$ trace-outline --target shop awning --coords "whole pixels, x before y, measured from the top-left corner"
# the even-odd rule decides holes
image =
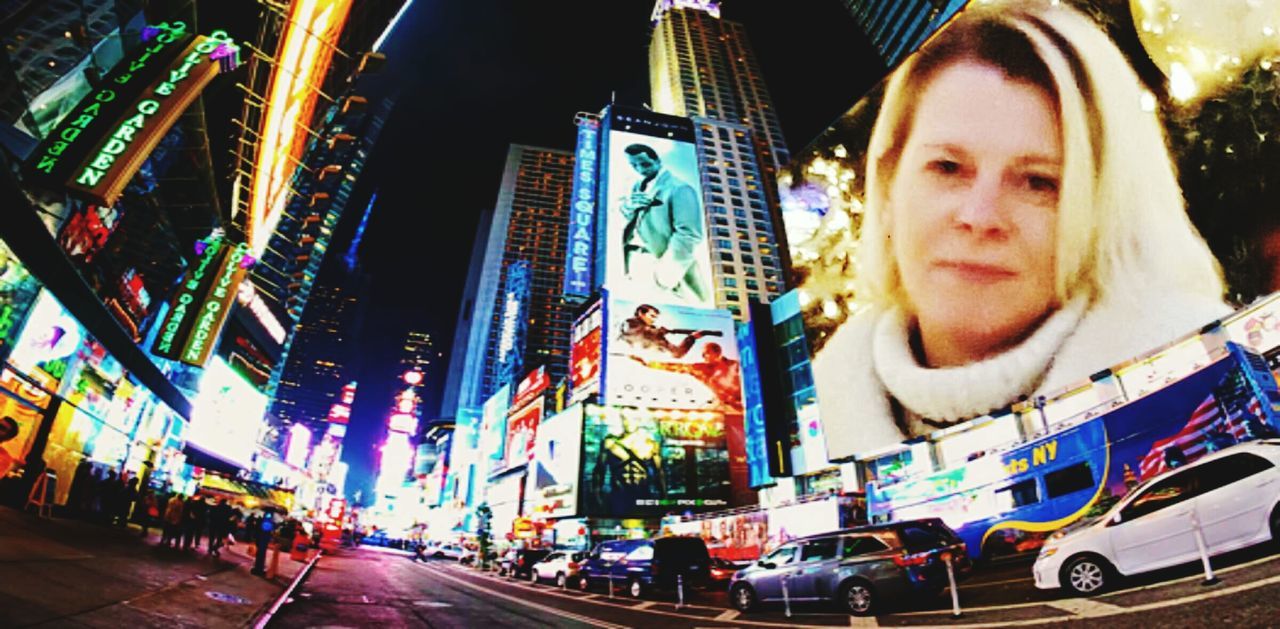
[[[255,482],[235,479],[216,474],[206,474],[200,481],[199,493],[231,498],[251,508],[264,507],[277,507],[291,511],[294,503],[294,492]]]

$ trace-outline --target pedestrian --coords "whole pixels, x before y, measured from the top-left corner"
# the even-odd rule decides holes
[[[157,524],[160,519],[160,508],[162,496],[157,496],[156,492],[149,488],[145,488],[139,505],[137,518],[141,528],[141,537],[146,538],[150,527]]]
[[[73,474],[67,503],[75,515],[82,518],[87,517],[90,509],[89,498],[92,494],[91,486],[95,483],[91,474],[92,466],[88,457],[82,457]]]
[[[108,470],[106,476],[99,483],[99,500],[97,514],[97,521],[111,525],[123,490],[115,470]]]
[[[266,559],[268,548],[272,539],[275,527],[271,512],[265,512],[258,522],[252,538],[255,545],[255,563],[250,573],[259,576],[266,576]]]
[[[178,493],[174,493],[167,503],[164,514],[162,545],[166,547],[178,547],[180,541],[181,529],[183,523],[184,503],[183,497]]]
[[[207,553],[212,556],[220,556],[220,549],[223,545],[229,532],[228,527],[230,522],[232,509],[227,503],[227,499],[221,498],[214,507],[209,510],[208,523],[208,530],[209,538],[207,546]]]
[[[193,546],[198,547],[201,534],[206,518],[206,506],[202,497],[194,494],[188,498],[183,506],[182,529],[182,550],[191,550]]]
[[[121,526],[127,526],[132,512],[139,500],[138,479],[135,477],[128,480],[120,491],[118,503],[113,518],[114,522]]]

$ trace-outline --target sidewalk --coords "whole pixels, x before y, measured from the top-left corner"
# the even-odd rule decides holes
[[[246,627],[273,603],[304,564],[292,561],[282,552],[277,578],[270,580],[248,574],[252,564],[247,543],[225,548],[220,558],[158,547],[159,533],[153,530],[148,540],[141,540],[139,527],[111,528],[75,520],[41,518],[6,507],[0,507],[0,626],[7,627],[223,627]]]

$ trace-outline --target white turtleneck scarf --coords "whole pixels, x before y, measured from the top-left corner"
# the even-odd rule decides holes
[[[1055,355],[1069,335],[1075,330],[1087,307],[1087,299],[1077,299],[1046,318],[1031,335],[1018,345],[982,361],[954,367],[932,368],[920,365],[911,348],[911,320],[901,309],[895,308],[884,313],[876,324],[872,342],[872,359],[875,371],[887,392],[907,410],[908,425],[911,433],[919,434],[1007,406],[1036,389],[1048,371]],[[923,417],[934,421],[920,426]]]

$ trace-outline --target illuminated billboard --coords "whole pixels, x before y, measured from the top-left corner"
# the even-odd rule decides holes
[[[152,348],[152,354],[194,366],[203,366],[210,355],[243,279],[252,261],[244,244],[234,245],[220,238],[215,238],[197,243],[200,259],[190,268],[171,301],[171,307],[161,326],[160,331]]]
[[[191,423],[187,433],[187,443],[243,468],[249,468],[259,443],[259,437],[265,426],[264,417],[267,407],[268,397],[234,370],[220,357],[215,357],[204,371],[200,381],[198,393],[193,401]]]
[[[730,490],[729,465],[723,414],[705,411],[661,410],[586,405],[583,433],[583,455],[580,487],[584,515],[600,517],[647,517],[674,511],[702,511],[722,509],[729,505]]]
[[[571,340],[569,373],[570,401],[580,400],[598,391],[601,366],[601,361],[603,322],[603,301],[597,301],[588,311],[576,320],[571,331]]]
[[[510,414],[507,420],[507,432],[505,436],[505,455],[503,467],[505,471],[527,464],[533,453],[535,438],[544,411],[543,398],[538,398]]]
[[[578,511],[578,492],[584,412],[582,405],[575,405],[542,421],[538,428],[530,469],[526,493],[528,505],[526,514],[536,518],[549,519],[576,516]]]
[[[319,94],[317,86],[321,85],[327,73],[350,7],[353,0],[294,0],[288,4],[284,25],[272,66],[272,73],[259,126],[253,133],[257,146],[250,187],[249,217],[246,221],[246,234],[253,252],[258,256],[264,251],[293,191],[290,185],[307,144],[312,139],[308,133]]]
[[[743,410],[741,378],[734,320],[728,310],[713,310],[632,300],[610,290],[608,297],[604,376],[604,398],[609,404],[661,408],[702,409],[741,414]]]
[[[599,137],[599,120],[593,116],[580,114],[577,120],[578,133],[567,240],[565,274],[563,289],[567,296],[586,297],[595,288],[592,279],[592,268],[594,261],[594,232],[595,228]]]
[[[510,385],[504,385],[483,404],[479,443],[479,452],[481,453],[480,470],[486,476],[503,469],[505,461],[504,452],[507,431],[506,425],[510,399]]]
[[[40,289],[40,285],[4,242],[0,240],[0,356],[9,351],[20,331],[28,311],[32,306]]]
[[[615,106],[610,113],[606,147],[605,212],[605,267],[604,286],[613,292],[637,300],[713,308],[715,294],[709,263],[706,220],[702,204],[699,169],[692,121],[642,110],[634,111]]]
[[[503,294],[503,303],[496,359],[496,382],[503,384],[513,383],[520,374],[524,364],[525,339],[528,327],[532,276],[531,266],[527,260],[520,260],[506,266]]]
[[[1092,3],[1087,16],[1068,2],[1018,3],[1017,10],[996,11],[1003,3],[972,2],[793,159],[779,179],[785,211],[809,212],[803,233],[787,228],[816,385],[818,413],[802,415],[800,437],[822,438],[830,460],[847,460],[1042,396],[1051,398],[1104,370],[1160,348],[1280,288],[1280,214],[1274,211],[1280,186],[1279,111],[1271,105],[1280,74],[1272,28],[1256,28],[1262,13],[1205,10],[1203,14],[1163,10],[1168,3]],[[1019,208],[1028,214],[965,215],[961,201],[995,166],[978,158],[986,150],[1000,150],[1007,164],[1036,162],[1049,167],[1015,171],[1028,195],[1015,197],[1012,189],[995,190],[989,207]],[[954,62],[978,41],[994,41],[977,68]],[[996,70],[981,83],[975,80],[982,69]],[[806,447],[805,462],[823,458]],[[928,152],[944,145],[949,155]],[[1026,142],[999,144],[1018,136]]]
[[[66,374],[69,360],[77,351],[87,335],[84,329],[47,290],[41,290],[29,312],[22,332],[18,337],[8,358],[8,362],[17,368],[30,374],[38,370],[59,382]]]
[[[761,386],[761,373],[753,330],[753,321],[736,323],[743,378],[744,410],[743,420],[745,449],[748,473],[748,485],[753,489],[776,483],[769,472],[768,442],[766,433],[765,412]]]

